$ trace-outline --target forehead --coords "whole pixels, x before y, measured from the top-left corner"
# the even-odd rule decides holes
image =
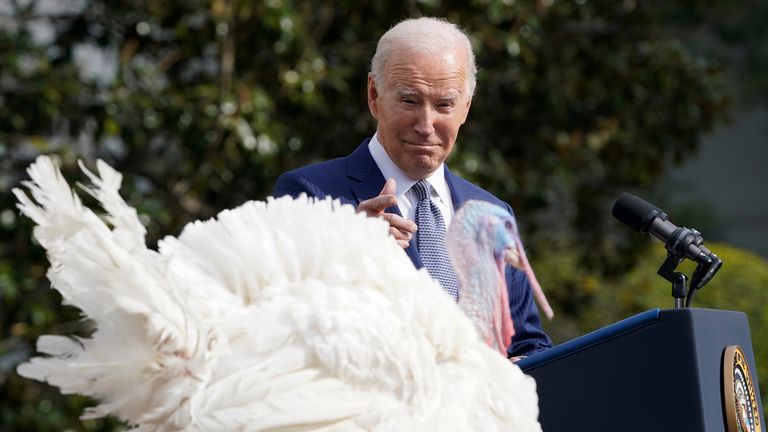
[[[409,91],[420,93],[446,95],[456,95],[465,93],[467,89],[467,62],[460,50],[453,49],[442,52],[425,53],[407,49],[402,49],[392,54],[385,67],[385,85],[389,88],[402,92]]]

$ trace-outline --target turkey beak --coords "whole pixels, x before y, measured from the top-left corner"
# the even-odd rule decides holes
[[[504,249],[503,256],[505,262],[515,268],[519,269],[523,269],[523,266],[521,262],[520,255],[515,247],[509,246]]]

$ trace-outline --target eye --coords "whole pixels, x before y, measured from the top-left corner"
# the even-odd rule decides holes
[[[506,229],[511,231],[513,229],[513,225],[511,221],[505,221],[505,227]]]
[[[454,105],[452,102],[442,102],[437,104],[437,109],[444,112],[449,111],[453,109]]]

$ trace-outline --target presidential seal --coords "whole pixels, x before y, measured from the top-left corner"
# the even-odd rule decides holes
[[[752,377],[743,351],[739,345],[732,345],[725,348],[723,360],[723,392],[726,423],[728,432],[761,432],[759,409],[756,398]]]

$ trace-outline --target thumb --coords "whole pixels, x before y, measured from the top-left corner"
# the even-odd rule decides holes
[[[395,180],[390,178],[386,181],[384,186],[378,196],[363,201],[357,206],[357,211],[364,211],[370,216],[379,216],[389,207],[397,204],[397,199],[395,195],[396,191],[396,184]]]
[[[379,195],[395,195],[396,193],[396,181],[392,178],[388,178],[390,179],[387,179],[384,186]]]

